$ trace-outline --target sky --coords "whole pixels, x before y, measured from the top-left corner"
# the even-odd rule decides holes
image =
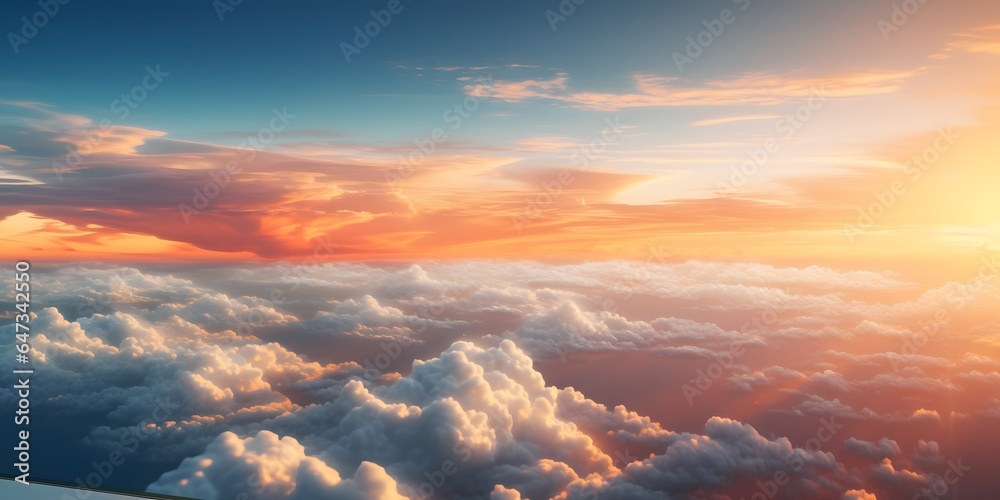
[[[31,261],[34,477],[65,483],[206,500],[349,499],[815,499],[982,498],[996,490],[1000,382],[999,271],[1000,3],[983,0],[902,0],[657,2],[578,0],[295,2],[251,0],[53,2],[5,3],[0,48],[0,262]],[[9,286],[0,301],[0,352],[15,349],[15,295]],[[17,405],[16,392],[0,386],[0,406]],[[3,354],[0,371],[20,367]]]
[[[399,3],[380,26],[371,12],[387,5],[253,2],[226,9],[203,2],[138,5],[109,2],[94,10],[67,4],[31,38],[7,37],[13,49],[3,52],[3,122],[0,131],[5,259],[26,247],[46,259],[151,260],[164,251],[189,261],[305,259],[329,239],[338,259],[487,258],[643,258],[648,246],[669,248],[681,258],[749,259],[771,262],[821,262],[856,268],[885,263],[909,271],[958,260],[997,235],[994,153],[997,7],[987,2],[925,3],[913,14],[894,15],[892,2],[793,3],[740,1],[709,4],[584,2],[566,15],[534,2],[476,3]],[[34,3],[13,9],[9,30],[18,31],[18,17],[34,15]],[[357,35],[368,24],[375,37]]]

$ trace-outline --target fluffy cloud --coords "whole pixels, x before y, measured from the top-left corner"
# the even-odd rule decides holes
[[[54,418],[93,418],[100,422],[82,439],[96,448],[115,449],[151,424],[162,436],[198,428],[217,429],[279,416],[301,408],[288,396],[315,393],[362,369],[357,363],[327,364],[307,361],[277,343],[210,333],[176,316],[157,324],[125,312],[98,314],[69,321],[56,309],[49,307],[32,314],[32,325],[39,332],[32,339],[33,354],[37,369],[45,371],[46,376],[35,381],[37,394],[46,396],[46,414]],[[188,443],[176,442],[177,450],[164,443],[149,451],[149,456],[168,456],[173,453],[187,453],[209,437],[204,435]]]
[[[712,418],[702,434],[674,433],[620,406],[612,411],[572,390],[548,387],[528,356],[508,340],[497,347],[485,349],[463,342],[456,343],[437,358],[415,362],[412,374],[388,386],[367,388],[357,381],[348,382],[338,400],[275,419],[270,425],[278,433],[295,435],[299,441],[310,443],[314,451],[308,459],[294,439],[283,446],[274,434],[262,433],[244,444],[265,440],[269,448],[292,449],[294,460],[282,459],[272,466],[256,465],[269,455],[256,450],[244,460],[238,455],[227,459],[253,469],[227,475],[211,472],[221,456],[243,448],[233,434],[222,435],[203,454],[189,459],[150,486],[150,491],[189,494],[204,491],[234,491],[227,481],[272,468],[283,471],[277,484],[284,493],[299,491],[295,470],[302,475],[301,461],[323,460],[310,466],[328,476],[365,467],[382,467],[391,479],[401,493],[415,499],[434,492],[447,497],[473,497],[487,494],[495,498],[584,498],[595,493],[613,497],[627,491],[645,498],[661,498],[665,494],[681,495],[707,488],[724,487],[743,477],[763,477],[781,470],[795,478],[815,479],[837,474],[840,468],[832,454],[796,448],[786,439],[768,440],[749,425],[722,418]],[[618,468],[604,446],[640,443],[659,451]],[[581,428],[601,430],[607,441],[602,447]]]
[[[867,407],[857,410],[850,405],[841,402],[839,398],[828,400],[816,395],[808,395],[806,399],[796,406],[791,412],[796,415],[802,415],[806,414],[835,416],[853,420],[864,420],[895,423],[913,422],[918,423],[938,423],[941,419],[937,411],[920,408],[907,412],[903,411],[881,414]]]
[[[397,491],[397,484],[382,468],[369,462],[362,462],[355,472],[353,478],[345,478],[318,459],[306,455],[303,446],[291,437],[280,438],[269,431],[262,431],[257,436],[241,440],[234,433],[226,432],[213,441],[201,455],[183,460],[178,469],[165,474],[146,490],[151,492],[211,500],[249,499],[274,500],[280,499],[301,500],[320,498],[335,500],[367,499],[376,500],[406,500]]]
[[[81,421],[82,432],[71,437],[79,448],[105,454],[142,435],[142,457],[161,469],[178,468],[150,487],[171,488],[229,491],[218,454],[251,453],[259,476],[275,458],[289,453],[298,458],[279,467],[286,493],[328,491],[393,491],[412,498],[429,489],[450,496],[513,498],[590,498],[594,496],[648,498],[723,491],[748,479],[786,472],[798,489],[835,498],[863,485],[828,453],[800,448],[780,430],[740,424],[742,403],[717,402],[707,395],[687,407],[669,385],[717,361],[734,344],[746,351],[725,368],[719,396],[767,400],[762,410],[799,423],[830,415],[859,425],[904,424],[907,429],[937,429],[950,417],[977,418],[1000,416],[994,357],[975,348],[983,339],[963,311],[987,309],[993,299],[982,294],[952,314],[957,327],[940,329],[917,348],[908,347],[921,318],[932,317],[955,289],[951,284],[897,304],[883,304],[867,295],[875,289],[913,290],[893,275],[703,263],[666,265],[613,262],[557,266],[522,262],[463,261],[398,266],[347,264],[160,271],[94,266],[56,268],[40,272],[33,329],[34,362],[46,375],[34,388],[50,418]],[[877,479],[882,488],[914,486],[907,473],[928,477],[943,458],[931,434],[909,453],[898,450],[903,436],[872,437],[870,442],[849,438],[842,445],[848,459],[877,462],[857,475]],[[379,354],[401,359],[375,377],[363,377],[359,360]],[[634,411],[633,401],[661,398],[668,411],[654,419]],[[944,340],[958,342],[954,352],[978,354],[952,359],[924,345]],[[645,374],[622,377],[631,363],[652,359]],[[614,393],[629,404],[606,406],[605,372]],[[656,420],[684,423],[680,433],[663,428]],[[938,406],[941,394],[955,398],[958,409]],[[586,382],[587,386],[555,388],[541,373],[566,385]],[[13,338],[10,325],[0,327],[0,344]],[[11,389],[0,388],[0,402],[14,401]],[[647,382],[655,385],[652,394],[635,394]],[[0,359],[0,369],[12,369],[10,357]]]
[[[413,336],[414,330],[421,331],[429,327],[441,329],[448,329],[467,324],[460,321],[442,321],[406,314],[398,308],[383,306],[370,294],[357,299],[350,298],[336,305],[328,312],[320,311],[314,319],[305,322],[305,328],[310,331],[329,334],[345,334],[371,338],[399,338]]]
[[[842,500],[878,500],[876,496],[862,489],[863,490],[850,490],[844,493]]]
[[[898,445],[895,441],[885,438],[880,439],[878,442],[872,442],[860,440],[852,437],[847,439],[844,443],[844,448],[849,451],[863,457],[875,460],[881,460],[885,458],[895,458],[902,453]]]
[[[513,340],[531,353],[549,356],[575,352],[694,346],[710,348],[738,340],[759,345],[792,338],[867,335],[904,338],[915,335],[911,325],[934,312],[951,297],[968,292],[955,283],[927,292],[913,301],[890,305],[860,300],[861,294],[874,290],[910,291],[915,286],[894,275],[858,271],[842,272],[816,267],[799,269],[750,264],[687,263],[672,264],[609,262],[554,266],[533,263],[460,261],[398,268],[347,264],[304,266],[272,265],[253,270],[233,268],[190,279],[165,273],[146,273],[130,268],[70,268],[54,270],[52,289],[44,298],[69,319],[121,311],[154,323],[183,320],[211,333],[232,331],[244,336],[266,327],[373,338],[410,336],[428,329],[471,330]],[[855,358],[859,362],[938,366],[946,360],[901,352]],[[656,309],[636,310],[641,301],[657,301]],[[831,358],[843,360],[853,354],[830,351]],[[979,294],[969,305],[988,299],[989,294]]]

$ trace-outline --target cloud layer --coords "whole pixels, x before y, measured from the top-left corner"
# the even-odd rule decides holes
[[[926,291],[894,274],[696,262],[676,264],[614,262],[552,266],[527,262],[458,261],[415,265],[331,265],[146,269],[73,265],[39,272],[33,343],[45,418],[75,421],[65,432],[81,456],[99,459],[118,449],[152,474],[139,486],[119,475],[122,486],[203,498],[279,498],[309,495],[419,498],[431,490],[450,498],[668,498],[710,494],[751,495],[778,474],[785,494],[827,498],[904,495],[941,482],[952,455],[941,444],[952,421],[977,428],[996,419],[1000,392],[993,313],[999,296],[992,282],[951,283]],[[0,400],[14,402],[14,393],[2,388]],[[934,348],[945,341],[954,348],[950,354]]]

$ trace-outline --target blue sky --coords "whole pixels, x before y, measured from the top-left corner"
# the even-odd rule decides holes
[[[383,10],[388,2],[241,2],[220,21],[212,2],[100,2],[101,8],[83,8],[70,1],[17,55],[5,52],[0,57],[6,70],[0,80],[6,99],[46,102],[68,112],[98,118],[109,113],[109,102],[139,81],[147,65],[159,65],[170,74],[169,82],[129,117],[129,125],[164,130],[176,138],[205,141],[213,132],[242,130],[261,119],[274,106],[287,106],[301,116],[295,127],[347,130],[370,141],[420,134],[463,93],[453,74],[430,70],[442,66],[486,67],[477,73],[512,79],[551,77],[557,71],[566,72],[576,88],[598,91],[626,88],[637,73],[684,78],[695,83],[750,71],[786,72],[820,64],[827,68],[886,65],[908,67],[913,63],[883,43],[884,50],[848,51],[843,33],[858,33],[863,42],[879,36],[873,21],[889,2],[838,2],[838,6],[784,2],[584,2],[553,30],[545,12],[559,9],[560,2],[510,1],[490,2],[402,2],[403,11],[348,65],[338,45],[354,38],[354,28],[371,21],[371,9]],[[737,20],[681,75],[670,55],[685,48],[687,36],[697,36],[702,21],[716,18],[723,8],[733,8]],[[517,107],[519,129],[542,123],[571,133],[575,123],[589,133],[580,113],[555,106]],[[635,119],[686,124],[696,109],[674,109]],[[464,133],[493,137],[513,134],[512,124],[502,121]],[[20,28],[17,19],[37,12],[34,2],[24,2],[7,16],[8,31]],[[537,68],[504,68],[513,63]]]
[[[370,9],[384,9],[387,2],[241,2],[220,21],[210,1],[186,1],[169,3],[102,2],[100,9],[78,7],[71,1],[17,54],[4,53],[4,93],[7,98],[48,102],[66,111],[92,116],[107,114],[110,101],[137,82],[148,64],[160,64],[171,76],[168,84],[129,118],[132,125],[166,130],[180,138],[202,138],[200,134],[223,130],[241,130],[275,106],[286,105],[301,112],[300,128],[346,129],[369,138],[419,133],[462,93],[452,74],[412,69],[448,66],[489,67],[479,72],[509,78],[550,77],[554,68],[569,74],[575,85],[592,90],[609,90],[628,85],[633,73],[679,76],[670,54],[685,47],[687,36],[697,35],[702,20],[717,17],[720,9],[733,6],[740,18],[710,49],[712,57],[703,57],[685,71],[684,78],[709,79],[749,70],[786,71],[804,66],[824,51],[824,29],[809,25],[810,44],[788,44],[789,34],[805,30],[793,21],[827,15],[823,8],[755,5],[740,13],[738,3],[718,2],[695,5],[685,2],[639,3],[590,1],[582,4],[553,32],[544,12],[560,2],[506,1],[501,5],[478,2],[404,2],[402,12],[348,65],[338,45],[354,38],[353,28],[371,21]],[[546,107],[528,112],[529,117],[566,124],[578,114]],[[8,17],[9,31],[18,29],[17,18],[35,13],[37,6],[27,2]],[[510,64],[538,66],[515,71],[501,68]]]

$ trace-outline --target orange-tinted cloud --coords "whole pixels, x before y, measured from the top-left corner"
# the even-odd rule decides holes
[[[772,105],[791,101],[806,100],[819,95],[837,98],[846,98],[897,92],[908,79],[924,71],[918,69],[907,71],[875,71],[829,76],[812,76],[800,74],[749,74],[728,80],[712,80],[699,85],[681,83],[681,79],[645,74],[634,75],[634,93],[569,92],[565,74],[549,80],[495,81],[491,85],[481,84],[465,86],[466,91],[470,96],[495,98],[511,102],[521,102],[533,99],[547,99],[561,101],[573,107],[596,110],[612,111],[636,107],[713,106],[745,104],[758,105]]]
[[[256,153],[207,143],[176,141],[159,131],[124,126],[107,128],[100,144],[58,179],[50,164],[64,158],[67,143],[86,137],[94,122],[35,103],[5,103],[27,114],[6,125],[15,129],[4,136],[0,215],[7,220],[4,233],[28,245],[5,246],[4,257],[21,257],[19,248],[39,248],[42,255],[67,256],[74,252],[112,256],[168,250],[181,258],[226,254],[241,258],[292,259],[311,255],[324,245],[335,245],[330,259],[503,257],[516,258],[645,258],[649,246],[672,248],[678,258],[703,258],[886,263],[893,249],[908,247],[915,260],[931,261],[999,237],[992,160],[1000,154],[992,139],[1000,125],[998,115],[980,106],[980,124],[960,128],[962,137],[917,183],[903,164],[934,142],[937,132],[900,134],[891,141],[853,146],[849,153],[819,151],[780,160],[782,166],[830,163],[824,170],[765,168],[727,199],[715,189],[744,158],[731,158],[733,151],[759,144],[742,133],[729,133],[713,142],[614,144],[590,165],[573,162],[573,154],[588,141],[561,133],[538,132],[481,145],[457,139],[441,144],[433,154],[406,161],[415,148],[408,142],[366,142],[328,131],[305,131]],[[745,105],[801,101],[821,87],[825,96],[867,98],[888,95],[918,106],[906,84],[919,75],[921,82],[957,81],[949,69],[957,57],[938,66],[907,71],[854,71],[826,77],[806,74],[751,74],[696,85],[649,75],[637,76],[631,92],[572,91],[568,75],[516,82],[496,81],[491,89],[468,85],[466,92],[512,102],[547,99],[590,110],[689,105],[719,106],[722,112],[682,122],[700,126],[723,124],[749,127],[773,114],[748,112]],[[899,179],[907,188],[856,241],[849,241],[843,229]],[[652,132],[631,129],[623,141]],[[998,31],[979,29],[979,39]],[[47,222],[24,227],[27,219]],[[975,94],[984,103],[996,97]]]
[[[1000,55],[1000,25],[995,25],[978,28],[969,32],[957,34],[958,40],[949,44],[946,50],[955,50],[978,53],[983,53],[995,55]]]

